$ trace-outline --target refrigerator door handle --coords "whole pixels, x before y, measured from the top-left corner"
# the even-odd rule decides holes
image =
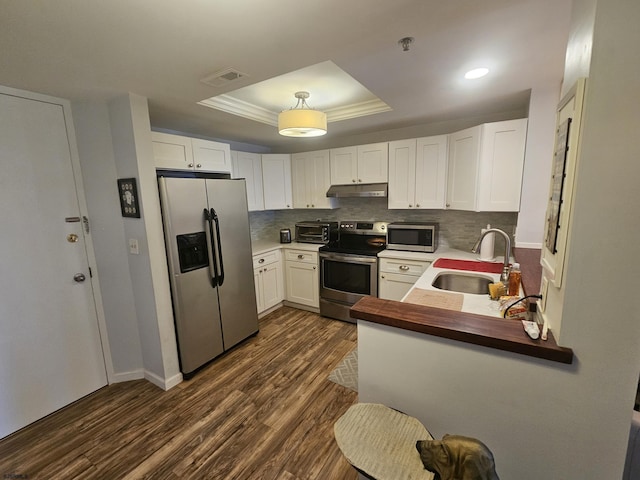
[[[220,228],[219,219],[215,210],[211,207],[211,217],[215,223],[216,227],[216,241],[218,253],[218,263],[214,259],[214,264],[216,267],[217,276],[218,280],[218,286],[222,286],[224,282],[224,270],[222,249],[221,245],[220,232]],[[218,273],[217,267],[219,262],[220,268],[220,272]]]
[[[217,264],[212,242],[213,240],[213,228],[211,218],[208,211],[205,207],[203,214],[205,223],[206,223],[205,228],[207,247],[209,251],[209,269],[212,288],[216,288],[218,285]]]

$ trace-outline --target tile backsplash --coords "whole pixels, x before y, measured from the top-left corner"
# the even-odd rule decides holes
[[[298,209],[249,212],[252,239],[278,241],[280,228],[290,228],[294,236],[295,222],[310,220],[330,220],[334,221],[345,220],[406,221],[437,222],[440,227],[439,244],[462,250],[470,250],[478,238],[481,230],[489,224],[493,227],[502,229],[514,238],[518,214],[514,212],[472,212],[448,210],[391,210],[387,208],[387,198],[339,198],[337,209]],[[496,253],[503,247],[500,239],[496,243]]]

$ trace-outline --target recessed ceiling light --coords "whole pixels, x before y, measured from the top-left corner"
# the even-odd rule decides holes
[[[488,74],[489,70],[487,68],[481,67],[483,68],[477,68],[469,71],[464,75],[466,79],[475,79],[480,78]]]

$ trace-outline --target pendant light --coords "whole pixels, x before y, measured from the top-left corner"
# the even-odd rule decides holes
[[[325,135],[327,132],[327,127],[326,114],[318,110],[311,109],[305,101],[309,97],[309,93],[304,91],[300,91],[295,93],[297,100],[295,107],[281,112],[278,117],[278,129],[280,135],[292,137],[313,137]]]

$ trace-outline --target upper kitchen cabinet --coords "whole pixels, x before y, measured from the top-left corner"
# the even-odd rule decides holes
[[[262,163],[261,154],[231,151],[232,167],[232,178],[244,178],[246,183],[248,206],[248,211],[257,211],[264,210]]]
[[[445,209],[446,189],[447,151],[447,135],[436,136],[389,142],[389,148],[388,209]]]
[[[338,148],[330,150],[330,159],[331,185],[340,185],[358,183],[386,183],[388,180],[388,142],[379,143],[349,147]]]
[[[475,211],[519,212],[527,123],[527,118],[507,121],[484,124],[457,132],[449,135],[449,151],[446,207],[451,209]]]
[[[176,135],[151,131],[155,165],[159,169],[195,171],[231,173],[231,163],[230,146],[224,143],[198,139]]]
[[[290,154],[262,154],[262,168],[264,208],[266,210],[289,209],[293,208],[292,195],[291,166],[291,158]]]
[[[330,169],[330,154],[329,150],[323,150],[319,151],[292,154],[291,160],[293,197],[293,208],[313,208],[326,209],[335,208],[335,199],[326,197],[326,193],[331,184]]]

